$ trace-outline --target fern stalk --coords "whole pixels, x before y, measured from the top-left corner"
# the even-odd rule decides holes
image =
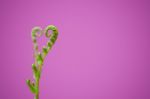
[[[40,78],[41,74],[44,61],[44,60],[48,53],[51,49],[57,39],[58,33],[58,31],[56,27],[52,25],[47,26],[43,31],[40,27],[36,27],[32,29],[32,33],[31,34],[34,47],[34,55],[35,61],[32,65],[32,68],[34,80],[32,83],[30,80],[26,80],[26,82],[30,90],[34,95],[34,99],[39,99],[39,90]],[[49,37],[49,40],[47,44],[47,45],[42,48],[42,52],[39,52],[38,48],[37,39],[35,38],[42,36],[44,32],[45,34],[45,35],[48,39]],[[51,30],[52,32],[52,34],[49,34],[48,31]],[[40,34],[37,33],[39,32]]]

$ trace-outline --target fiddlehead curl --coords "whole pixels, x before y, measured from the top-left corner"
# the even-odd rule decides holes
[[[39,99],[39,85],[40,77],[41,73],[44,60],[46,56],[51,49],[52,47],[55,43],[57,39],[58,35],[58,31],[56,27],[52,25],[47,26],[43,31],[40,27],[34,27],[32,30],[31,35],[34,47],[34,55],[35,61],[33,65],[32,63],[33,78],[34,76],[35,81],[33,82],[29,81],[31,80],[26,80],[26,82],[28,86],[29,87],[31,92],[35,94],[35,99]],[[35,38],[40,37],[41,37],[44,33],[46,37],[49,38],[48,43],[47,41],[47,45],[42,48],[42,52],[38,51],[38,48],[37,39]],[[50,35],[48,31],[51,30],[52,32]]]

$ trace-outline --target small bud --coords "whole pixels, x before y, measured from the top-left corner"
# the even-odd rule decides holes
[[[30,80],[26,80],[27,85],[29,82],[30,84]]]
[[[32,67],[36,67],[36,65],[34,64],[32,64]]]
[[[32,69],[35,75],[36,75],[37,69],[36,65],[34,64],[32,64]]]
[[[47,44],[48,48],[51,48],[52,47],[52,43],[49,41]]]
[[[46,30],[56,30],[56,27],[52,25],[48,25],[50,26],[47,26]]]
[[[43,53],[46,54],[48,53],[48,51],[46,47],[44,45],[43,49]]]
[[[54,38],[52,38],[50,39],[53,44],[55,43],[56,39]]]
[[[54,38],[56,41],[57,37],[57,34],[55,34],[51,37]]]
[[[43,63],[43,59],[41,55],[41,53],[38,54],[36,60],[37,58],[37,63],[40,65],[44,64]]]

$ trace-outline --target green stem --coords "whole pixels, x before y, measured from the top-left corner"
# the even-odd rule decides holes
[[[37,93],[35,95],[35,99],[39,99],[39,84],[40,78],[37,78],[36,82],[34,83],[36,83]]]
[[[33,28],[32,33],[32,39],[34,46],[34,55],[35,61],[33,65],[32,63],[32,68],[35,79],[34,82],[30,82],[30,80],[27,80],[26,82],[31,91],[35,96],[34,95],[34,99],[39,99],[39,87],[40,77],[41,73],[44,60],[49,51],[50,51],[56,40],[58,35],[58,32],[56,27],[52,25],[47,26],[44,30],[43,30],[39,27],[37,27]],[[47,38],[49,38],[49,40],[47,44],[47,46],[44,46],[42,52],[39,52],[38,47],[37,41],[36,38],[41,36],[43,33],[44,32]],[[52,30],[53,32],[52,34],[48,34],[50,33],[47,31]],[[37,34],[37,32],[40,32],[40,34]]]
[[[39,94],[36,94],[35,97],[35,99],[39,99]]]

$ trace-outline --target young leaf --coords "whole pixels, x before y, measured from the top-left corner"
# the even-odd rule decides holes
[[[43,63],[43,59],[41,53],[39,53],[36,58],[37,60],[38,65],[42,65]]]
[[[30,89],[30,90],[32,93],[36,93],[37,92],[35,87],[34,84],[31,84],[30,80],[26,80],[26,82],[28,86]]]

